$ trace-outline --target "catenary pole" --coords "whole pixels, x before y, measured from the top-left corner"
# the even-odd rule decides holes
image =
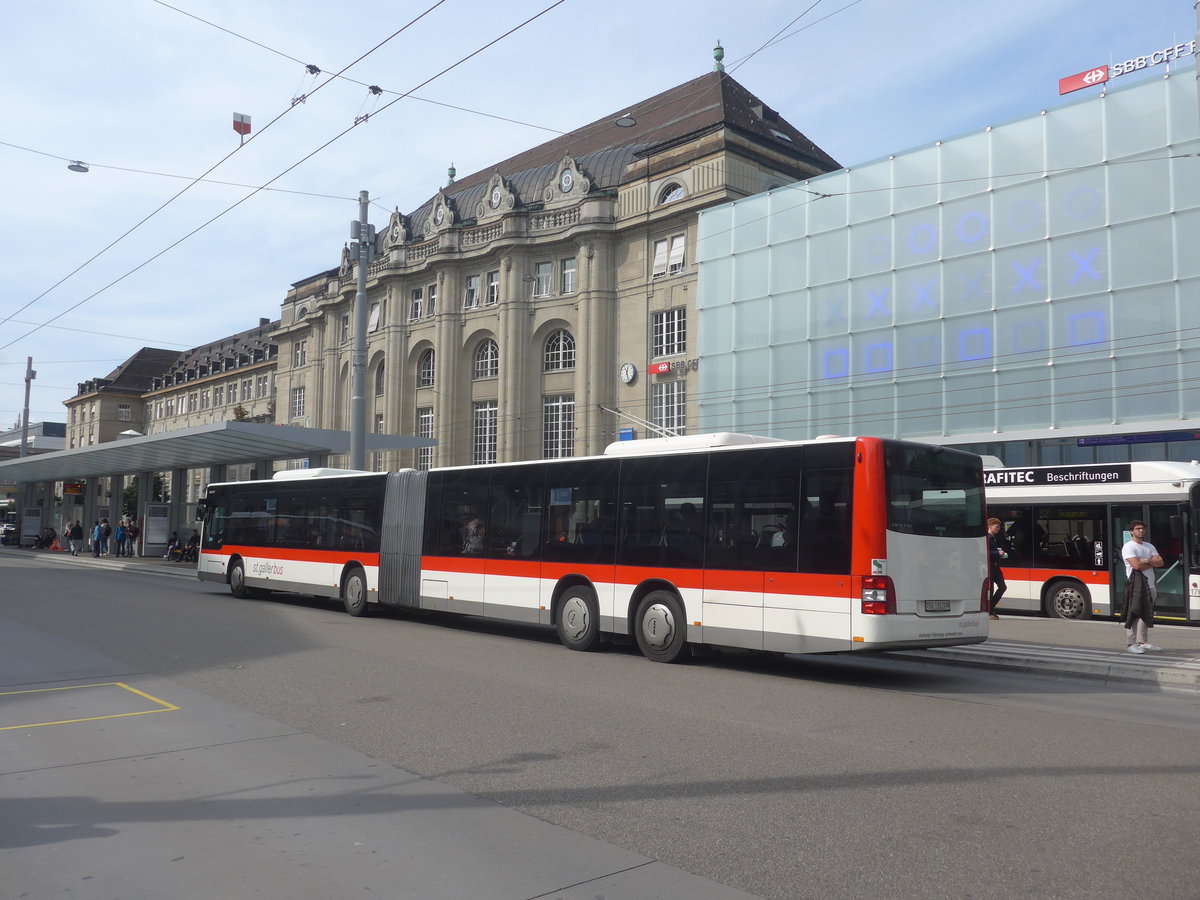
[[[19,451],[19,458],[27,455],[28,432],[29,428],[30,410],[31,382],[37,376],[32,367],[32,357],[27,357],[27,369],[24,381],[24,403],[22,417],[21,439]]]
[[[367,223],[369,200],[368,191],[359,191],[359,217],[353,230],[357,243],[358,269],[357,274],[357,288],[354,301],[352,326],[353,334],[351,406],[350,413],[350,469],[365,470],[366,403],[365,388],[367,311],[366,288],[368,271],[374,244],[374,229]]]

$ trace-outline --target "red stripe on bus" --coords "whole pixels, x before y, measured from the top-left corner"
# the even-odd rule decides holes
[[[328,551],[296,548],[272,548],[225,544],[220,550],[202,549],[202,555],[209,556],[226,557],[234,555],[277,560],[331,564],[344,564],[352,561],[371,566],[378,566],[380,554],[376,552],[350,552],[343,550],[332,550]]]
[[[1002,571],[1007,579],[1025,581],[1037,581],[1044,582],[1062,578],[1073,578],[1087,584],[1103,585],[1107,586],[1111,584],[1110,572],[1098,570],[1078,570],[1027,568],[1002,565]]]
[[[848,597],[856,595],[857,580],[847,575],[724,570],[713,570],[579,564],[552,561],[541,563],[521,560],[483,559],[476,557],[422,557],[422,570],[427,573],[438,572],[466,574],[484,574],[535,579],[558,579],[570,575],[580,575],[598,584],[612,583],[634,585],[653,580],[666,581],[678,588],[825,596]]]

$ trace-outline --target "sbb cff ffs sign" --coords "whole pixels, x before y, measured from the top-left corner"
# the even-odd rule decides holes
[[[1109,67],[1105,65],[1061,79],[1059,83],[1059,91],[1061,95],[1109,81]]]
[[[1091,86],[1108,82],[1110,79],[1196,54],[1198,42],[1194,39],[1189,41],[1160,49],[1152,53],[1135,57],[1108,65],[1098,67],[1059,80],[1060,95]]]

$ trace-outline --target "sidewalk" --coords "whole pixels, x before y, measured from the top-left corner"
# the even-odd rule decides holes
[[[1151,631],[1151,641],[1164,649],[1138,656],[1124,652],[1124,631],[1115,620],[1065,621],[1030,615],[1008,615],[990,623],[988,642],[965,647],[900,652],[900,655],[945,663],[978,665],[1040,671],[1100,679],[1106,682],[1138,682],[1162,689],[1200,692],[1200,625],[1156,625]],[[195,564],[169,562],[160,558],[72,557],[69,553],[0,548],[0,561],[5,551],[36,556],[43,562],[141,571],[150,574],[195,578]]]
[[[0,885],[0,897],[148,900],[264,897],[310,900],[357,896],[403,900],[457,900],[467,898],[586,900],[600,896],[621,900],[753,900],[752,895],[423,777],[148,673],[131,672],[120,661],[0,615]],[[39,554],[43,564],[139,569],[147,576],[194,576],[194,568],[160,560],[124,560]],[[12,558],[0,551],[0,565]]]

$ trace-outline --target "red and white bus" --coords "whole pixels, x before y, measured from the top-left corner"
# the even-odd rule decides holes
[[[1148,524],[1147,540],[1160,551],[1166,566],[1156,571],[1156,618],[1171,623],[1200,623],[1200,543],[1196,512],[1200,507],[1200,464],[1165,461],[1139,461],[1122,463],[1013,468],[984,468],[989,515],[1002,519],[1009,556],[1001,565],[1008,587],[998,610],[1041,611],[1052,617],[1080,619],[1118,615],[1126,578],[1121,548],[1129,539],[1129,523],[1139,519]]]
[[[986,639],[988,598],[982,470],[979,457],[952,449],[867,437],[793,442],[724,433],[615,443],[598,457],[387,473],[281,472],[271,481],[211,484],[201,507],[203,534],[198,573],[201,580],[226,583],[236,596],[272,590],[341,598],[350,614],[361,615],[372,603],[553,625],[566,647],[590,651],[607,635],[631,635],[650,660],[673,662],[692,644],[795,653],[916,648],[976,643]]]

